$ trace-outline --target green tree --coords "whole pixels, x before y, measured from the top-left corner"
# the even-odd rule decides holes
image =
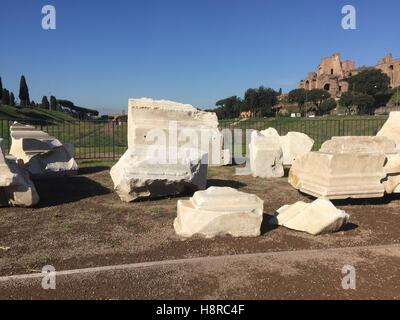
[[[321,103],[320,110],[322,114],[327,114],[332,110],[335,108],[336,108],[337,104],[336,100],[333,98],[328,98]]]
[[[239,116],[241,111],[243,111],[243,102],[239,97],[235,96],[231,96],[231,97],[217,101],[216,106],[220,107],[214,110],[217,114],[218,118],[222,119],[225,118],[235,118]]]
[[[346,114],[350,114],[351,110],[351,108],[354,104],[354,93],[350,91],[348,91],[341,94],[339,101],[339,105],[345,108],[345,112]]]
[[[57,109],[57,100],[54,96],[50,96],[50,110],[56,111]]]
[[[20,81],[19,96],[21,107],[25,107],[30,105],[29,91],[24,75],[22,75]]]
[[[2,104],[5,105],[10,105],[10,95],[8,90],[4,88],[2,92]]]
[[[15,107],[16,105],[15,97],[13,92],[11,92],[10,95],[10,106],[11,106]]]
[[[250,111],[251,111],[254,115],[258,105],[258,101],[257,90],[255,89],[247,89],[244,96],[244,104],[247,110]]]
[[[307,93],[305,89],[295,89],[291,91],[290,91],[288,95],[288,101],[291,103],[297,103],[299,108],[302,115],[303,117],[305,114],[305,103],[307,99]]]
[[[350,114],[352,107],[357,107],[358,110],[357,110],[359,114],[369,114],[373,113],[374,109],[375,101],[373,97],[367,94],[358,92],[346,92],[341,95],[339,102],[339,104],[346,109],[346,114]]]
[[[314,107],[314,112],[315,110],[317,114],[320,114],[321,112],[321,105],[324,100],[326,100],[331,97],[330,93],[328,91],[321,89],[313,89],[308,92],[307,93],[307,101],[312,103]]]
[[[390,83],[390,78],[384,73],[380,70],[373,68],[365,68],[357,74],[350,77],[348,81],[349,85],[349,91],[352,91],[366,94],[375,97],[376,95],[384,93],[388,91]]]
[[[41,106],[44,109],[48,109],[46,110],[50,109],[50,104],[48,100],[47,96],[43,96]]]
[[[258,87],[260,88],[254,89],[249,89],[245,92],[244,103],[247,109],[248,110],[252,111],[254,115],[261,116],[272,116],[274,113],[272,109],[278,102],[277,95],[278,97],[278,92],[270,88],[266,88],[262,86]]]
[[[367,94],[361,93],[356,93],[354,97],[354,102],[352,103],[358,107],[359,113],[364,114],[372,114],[375,108],[374,107],[375,101],[373,97]]]
[[[0,101],[2,101],[2,97],[3,89],[2,80],[0,76]]]

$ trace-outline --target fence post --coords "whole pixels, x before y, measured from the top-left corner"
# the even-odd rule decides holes
[[[112,140],[113,156],[113,161],[115,161],[115,121],[112,121]]]

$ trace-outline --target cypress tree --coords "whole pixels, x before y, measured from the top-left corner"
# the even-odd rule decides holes
[[[9,91],[7,89],[3,89],[2,94],[2,104],[5,105],[9,105],[10,103],[10,98]]]
[[[42,100],[42,104],[41,105],[43,109],[47,109],[47,111],[50,107],[50,104],[48,100],[47,96],[43,96]]]
[[[13,92],[11,92],[10,95],[10,106],[11,106],[15,107],[16,103],[15,101],[15,97]]]
[[[56,111],[57,109],[57,101],[55,97],[53,96],[51,96],[50,99],[50,110]]]
[[[2,80],[0,76],[0,102],[2,99],[2,95],[3,91]]]
[[[19,96],[21,103],[21,107],[25,107],[29,105],[30,105],[29,90],[24,76],[22,74],[20,82]]]

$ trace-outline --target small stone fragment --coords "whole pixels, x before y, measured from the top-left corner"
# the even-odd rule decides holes
[[[292,205],[286,205],[277,210],[277,214],[269,221],[270,224],[279,225],[295,230],[309,233],[313,235],[317,235],[327,233],[331,233],[340,230],[348,221],[349,215],[345,212],[336,208],[329,200],[322,199],[318,199],[311,203],[307,203],[300,201]]]

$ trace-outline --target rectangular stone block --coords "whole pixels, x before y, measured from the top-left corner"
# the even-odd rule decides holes
[[[304,193],[317,197],[321,197],[329,199],[364,198],[368,198],[383,197],[385,190],[381,182],[386,176],[384,166],[386,158],[384,154],[352,153],[335,154],[320,152],[310,152],[296,160],[290,170],[289,175],[289,183],[294,187]]]
[[[198,191],[188,200],[178,200],[177,209],[177,217],[174,222],[174,228],[176,233],[180,236],[186,238],[199,235],[210,238],[220,235],[230,235],[236,237],[252,237],[259,236],[263,217],[263,201],[255,195],[240,192],[232,188],[224,187],[211,187],[204,191]]]
[[[128,147],[139,145],[146,145],[159,144],[168,147],[183,147],[200,149],[209,154],[209,165],[222,165],[228,163],[230,159],[223,159],[228,154],[223,151],[223,137],[218,128],[218,119],[215,113],[198,110],[189,104],[184,104],[167,100],[155,100],[148,98],[142,98],[138,99],[129,99],[128,106]]]
[[[253,131],[251,137],[251,141],[249,146],[250,158],[250,164],[251,172],[254,177],[268,178],[277,177],[284,177],[283,158],[283,153],[278,136],[267,134],[263,132]]]

